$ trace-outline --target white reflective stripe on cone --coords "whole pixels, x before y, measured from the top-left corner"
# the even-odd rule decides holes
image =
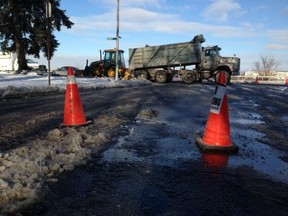
[[[75,84],[76,83],[75,76],[73,75],[68,75],[67,78],[67,83],[65,84]]]

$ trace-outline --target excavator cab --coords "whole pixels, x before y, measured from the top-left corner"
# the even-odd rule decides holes
[[[116,49],[111,49],[107,50],[104,50],[104,59],[103,59],[105,63],[104,62],[105,66],[107,66],[113,64],[117,65],[116,64]],[[124,55],[124,51],[123,50],[119,50],[118,55],[118,62],[119,68],[120,66],[125,67]]]
[[[106,70],[106,76],[110,77],[114,77],[115,76],[116,60],[116,49],[106,49],[108,50],[104,50],[104,59],[103,57],[105,72]],[[123,50],[119,50],[118,53],[118,67],[119,75],[122,76],[124,75],[125,71],[125,69],[124,52]]]
[[[100,77],[104,76],[111,77],[115,77],[116,71],[116,49],[107,49],[103,51],[104,58],[102,58],[102,53],[100,50],[100,60],[92,62],[88,67],[88,59],[86,62],[86,66],[84,71],[84,75],[89,76],[96,76]],[[124,77],[125,73],[129,70],[125,67],[124,55],[124,51],[119,49],[118,54],[118,73],[120,77]]]

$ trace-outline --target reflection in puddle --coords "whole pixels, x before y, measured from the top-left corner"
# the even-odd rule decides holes
[[[222,168],[226,166],[227,166],[229,157],[228,155],[218,154],[205,154],[205,152],[202,156],[203,161],[206,166],[211,167]]]

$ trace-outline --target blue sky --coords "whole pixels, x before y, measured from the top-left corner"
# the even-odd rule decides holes
[[[260,55],[272,55],[280,62],[279,70],[288,70],[288,0],[282,0],[183,0],[179,1],[171,0],[120,0],[120,48],[126,52],[126,61],[128,57],[128,49],[145,46],[145,44],[156,45],[190,41],[196,34],[203,34],[206,40],[203,46],[218,45],[222,48],[221,52],[222,56],[237,56],[241,58],[241,71],[252,69],[254,62],[260,59]],[[54,32],[61,45],[60,45],[51,62],[52,68],[68,65],[84,68],[86,60],[93,61],[99,59],[99,50],[116,47],[115,41],[107,40],[107,37],[116,37],[116,0],[61,0],[61,7],[75,24],[71,29],[62,28],[62,32]],[[47,63],[43,57],[38,62]]]

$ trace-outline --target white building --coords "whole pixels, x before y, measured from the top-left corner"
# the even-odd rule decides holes
[[[16,71],[18,68],[18,64],[17,57],[16,53],[6,52],[0,52],[0,71]]]
[[[275,71],[272,76],[278,77],[280,79],[286,79],[288,76],[288,71]],[[248,76],[252,77],[250,76],[256,77],[260,75],[255,71],[245,71],[244,76]]]

